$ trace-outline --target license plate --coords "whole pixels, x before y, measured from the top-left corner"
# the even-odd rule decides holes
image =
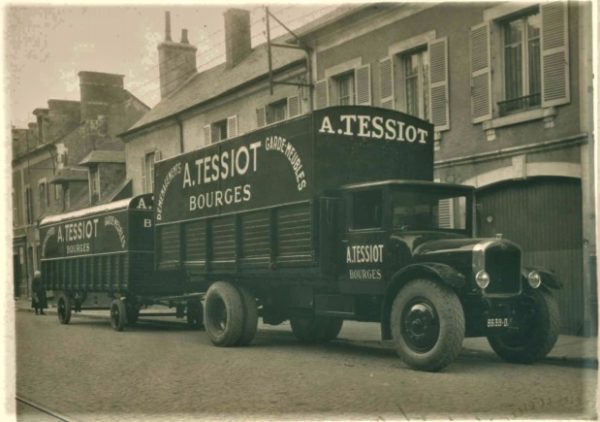
[[[510,326],[511,319],[509,318],[487,318],[487,328],[505,328]]]

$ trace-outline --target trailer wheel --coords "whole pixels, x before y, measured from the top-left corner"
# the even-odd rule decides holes
[[[187,301],[187,309],[186,316],[187,322],[189,327],[193,329],[201,329],[203,326],[203,307],[200,299],[196,299]]]
[[[310,318],[298,318],[290,319],[290,323],[294,336],[300,341],[304,343],[322,343],[330,341],[336,338],[341,330],[343,323],[342,319],[330,317],[314,317]]]
[[[532,363],[541,359],[547,355],[556,343],[559,333],[559,315],[558,304],[550,292],[537,289],[525,295],[521,308],[518,314],[522,327],[517,332],[492,336],[488,336],[488,341],[494,351],[505,361],[515,363]]]
[[[214,345],[222,347],[228,347],[236,345],[241,338],[244,327],[244,307],[242,298],[240,292],[231,284],[224,282],[216,282],[211,285],[206,294],[205,309],[205,327],[208,335]]]
[[[244,325],[241,336],[236,345],[241,346],[245,346],[251,343],[255,336],[257,331],[258,315],[257,305],[255,296],[246,288],[241,286],[238,286],[244,308]]]
[[[461,352],[465,329],[464,312],[457,296],[449,287],[427,279],[418,279],[408,283],[398,293],[392,304],[391,313],[391,321],[392,336],[397,354],[410,366],[416,369],[430,371],[437,371],[449,365]]]
[[[61,294],[58,299],[57,306],[57,313],[60,324],[69,324],[71,318],[72,312],[72,301],[70,297],[66,294]]]
[[[110,311],[111,326],[117,331],[123,331],[124,328],[127,322],[127,311],[125,303],[121,299],[116,299],[112,301]]]

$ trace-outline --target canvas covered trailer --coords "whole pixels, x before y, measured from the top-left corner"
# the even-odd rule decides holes
[[[176,271],[189,283],[206,287],[214,280],[233,277],[255,283],[295,283],[300,280],[321,283],[332,276],[336,258],[331,251],[336,249],[324,243],[333,241],[332,228],[325,223],[334,198],[328,197],[327,192],[347,184],[392,179],[433,180],[433,127],[428,123],[397,111],[372,107],[352,106],[348,107],[332,107],[264,128],[158,162],[155,168],[156,267],[158,271]]]

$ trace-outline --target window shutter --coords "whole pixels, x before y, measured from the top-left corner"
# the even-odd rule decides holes
[[[264,127],[266,123],[266,111],[265,107],[260,107],[256,109],[257,128],[261,128],[259,127]]]
[[[370,68],[370,64],[368,64],[363,66],[356,68],[355,72],[356,102],[357,105],[371,105],[371,85]]]
[[[570,103],[569,74],[568,35],[567,10],[567,2],[558,1],[560,2],[544,3],[540,6],[542,27],[541,34],[541,65],[542,69],[541,73],[542,89],[542,106],[546,107]]]
[[[440,228],[445,228],[450,229],[454,228],[454,211],[452,199],[448,198],[439,200],[438,207],[438,224]]]
[[[380,103],[381,107],[393,109],[394,107],[394,94],[393,71],[393,61],[391,57],[387,57],[379,61],[381,62],[379,63],[380,75]]]
[[[445,37],[430,42],[428,48],[430,63],[429,69],[430,91],[430,111],[431,121],[438,131],[446,130],[450,129],[449,114],[448,81],[448,51],[447,38]]]
[[[288,118],[292,118],[299,115],[301,113],[300,108],[301,107],[300,98],[298,95],[294,95],[296,96],[291,96],[287,98]]]
[[[329,103],[328,92],[328,83],[327,79],[315,82],[315,109],[318,109],[327,107]]]
[[[227,119],[227,138],[232,138],[238,136],[238,128],[237,115],[232,115],[234,116],[229,116]]]
[[[141,179],[142,185],[141,190],[142,188],[142,193],[145,193],[146,191],[146,158],[144,154],[141,158],[141,175],[142,175]]]
[[[204,138],[205,142],[207,145],[211,143],[211,125],[209,124],[210,125],[205,125],[203,128]]]
[[[471,58],[470,62],[471,74],[471,100],[472,122],[478,123],[492,118],[491,78],[490,57],[490,30],[489,23],[486,22],[471,28],[470,38]]]

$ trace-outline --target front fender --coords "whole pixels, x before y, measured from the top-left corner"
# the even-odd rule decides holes
[[[557,279],[554,273],[550,271],[543,268],[533,267],[524,267],[521,272],[523,280],[523,283],[526,288],[529,288],[529,285],[527,281],[527,277],[530,272],[534,270],[538,272],[542,279],[542,286],[543,286],[557,290],[562,288],[563,284]]]

